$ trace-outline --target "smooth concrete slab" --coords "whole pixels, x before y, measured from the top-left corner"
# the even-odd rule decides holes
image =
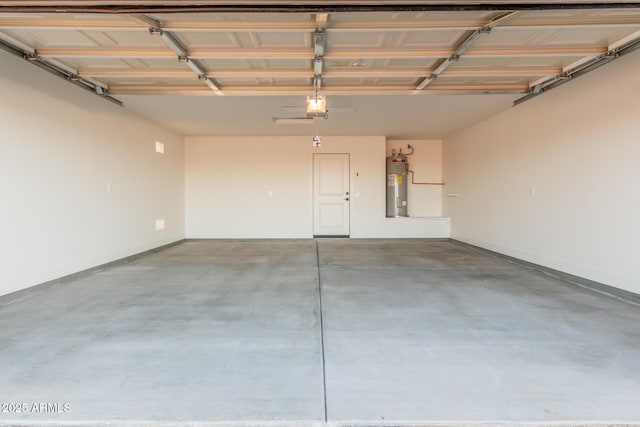
[[[321,276],[323,295],[328,416],[333,421],[363,420],[380,421],[460,420],[470,422],[500,421],[525,422],[623,420],[640,421],[640,311],[637,307],[550,279],[534,271],[472,249],[450,243],[350,241],[323,241],[320,246]]]
[[[640,308],[542,275],[537,271],[467,247],[445,241],[320,239],[316,240],[243,240],[191,241],[12,301],[0,298],[0,403],[28,403],[29,413],[0,413],[0,425],[112,426],[267,426],[271,427],[332,426],[499,426],[640,425]],[[33,403],[58,403],[61,413],[31,411]]]
[[[225,241],[212,243],[190,242],[99,273],[0,308],[0,389],[3,402],[52,402],[69,403],[70,413],[0,414],[0,419],[107,420],[239,421],[246,420],[324,420],[324,411],[316,252],[315,242],[271,242],[267,244]]]

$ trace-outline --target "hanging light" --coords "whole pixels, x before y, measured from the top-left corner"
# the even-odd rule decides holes
[[[323,116],[326,120],[328,116],[326,105],[326,99],[324,96],[318,95],[318,91],[320,79],[317,75],[314,81],[314,97],[307,96],[306,106],[307,118],[313,118],[315,129],[315,135],[312,139],[312,143],[315,148],[320,148],[321,144],[321,138],[318,133],[318,118]]]
[[[326,99],[324,96],[315,94],[314,97],[307,97],[306,105],[306,109],[307,117],[322,117],[327,118],[327,114]]]

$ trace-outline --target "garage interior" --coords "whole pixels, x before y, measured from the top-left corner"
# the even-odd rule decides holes
[[[0,161],[4,232],[0,281],[0,425],[389,426],[544,425],[640,425],[640,277],[637,242],[640,237],[640,143],[640,4],[629,2],[408,2],[118,1],[0,1]],[[403,184],[407,192],[404,202],[394,195],[400,214],[389,213],[388,194]],[[409,166],[397,175],[386,164],[401,152]]]

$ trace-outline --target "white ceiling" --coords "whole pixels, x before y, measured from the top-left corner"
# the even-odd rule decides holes
[[[392,138],[439,138],[491,116],[510,107],[517,95],[434,95],[430,96],[336,96],[328,99],[329,119],[317,119],[319,135],[386,135]],[[299,107],[304,116],[304,97],[194,97],[159,95],[124,95],[117,97],[125,102],[125,107],[185,135],[249,135],[256,136],[315,135],[315,124],[302,124],[284,125],[274,124],[273,116],[300,116],[291,108],[281,107]],[[332,108],[341,110],[332,113]]]
[[[320,135],[384,135],[401,138],[439,138],[509,108],[513,101],[585,63],[627,42],[640,40],[640,8],[603,9],[509,10],[260,13],[100,13],[2,12],[1,6],[18,3],[0,0],[0,39],[32,59],[54,65],[75,80],[105,89],[132,110],[185,135],[311,135],[316,132],[313,125],[275,125],[273,118],[303,116],[306,96],[314,94],[314,87],[328,97],[329,120],[317,120]],[[144,2],[72,2],[68,4],[139,4]],[[462,2],[410,2],[406,4],[453,4]],[[246,1],[238,3],[267,5],[262,1]]]

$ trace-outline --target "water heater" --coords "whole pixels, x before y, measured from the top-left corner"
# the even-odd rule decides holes
[[[408,161],[406,156],[400,153],[396,154],[394,149],[392,156],[386,158],[387,187],[386,188],[386,217],[408,217],[408,203],[407,199],[408,189],[408,183],[407,181],[409,169]]]

